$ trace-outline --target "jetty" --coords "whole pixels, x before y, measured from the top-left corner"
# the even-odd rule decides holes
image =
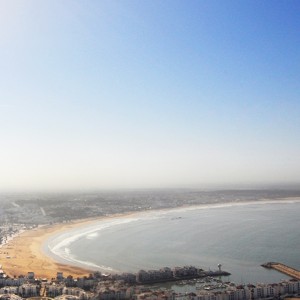
[[[281,263],[275,262],[270,262],[260,265],[262,266],[269,269],[274,269],[289,276],[298,280],[300,280],[300,271],[291,267],[285,265]]]

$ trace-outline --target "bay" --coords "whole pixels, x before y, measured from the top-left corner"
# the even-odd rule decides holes
[[[49,253],[59,261],[91,268],[105,273],[116,272],[136,272],[141,269],[158,269],[165,266],[171,267],[189,265],[215,270],[220,262],[222,268],[232,274],[228,279],[237,283],[277,282],[288,277],[276,271],[263,269],[260,264],[270,261],[277,261],[296,268],[300,269],[299,253],[300,245],[300,202],[296,200],[292,201],[260,201],[252,203],[238,203],[188,207],[158,211],[150,211],[132,215],[103,220],[81,228],[74,229],[69,232],[52,237],[47,243]]]

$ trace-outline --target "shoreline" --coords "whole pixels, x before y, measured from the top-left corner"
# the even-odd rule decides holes
[[[75,220],[68,223],[62,223],[51,225],[44,225],[34,229],[22,232],[0,248],[0,257],[3,271],[10,277],[22,275],[27,275],[27,272],[34,272],[36,277],[45,278],[51,278],[56,277],[57,272],[63,272],[65,276],[71,275],[74,277],[87,276],[91,273],[95,272],[95,268],[83,267],[70,262],[55,259],[54,255],[46,251],[44,247],[47,242],[50,238],[64,233],[74,229],[84,228],[90,225],[96,224],[104,221],[124,218],[135,217],[139,215],[154,213],[162,213],[172,211],[221,208],[225,207],[256,204],[259,205],[274,203],[291,203],[300,202],[299,198],[287,198],[278,200],[264,199],[256,201],[219,203],[194,205],[190,206],[187,205],[173,208],[167,208],[156,210],[150,210],[135,212],[120,213],[108,216],[102,216],[94,218]]]
[[[87,276],[95,271],[86,267],[82,267],[60,262],[50,255],[47,254],[43,248],[44,244],[53,236],[63,233],[76,228],[84,227],[93,223],[117,217],[124,217],[132,215],[132,213],[107,216],[96,218],[76,220],[66,223],[62,223],[51,225],[45,225],[29,230],[23,231],[6,244],[2,245],[0,249],[0,258],[3,272],[10,277],[22,275],[27,275],[28,272],[34,272],[37,278],[55,278],[58,272],[63,272],[65,277],[66,276],[70,275],[74,277]]]

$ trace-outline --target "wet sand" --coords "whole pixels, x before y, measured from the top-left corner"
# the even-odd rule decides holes
[[[74,277],[80,277],[91,274],[94,271],[57,262],[51,257],[46,255],[42,248],[44,243],[53,235],[78,227],[84,226],[103,219],[105,218],[98,218],[96,219],[91,219],[76,221],[68,223],[43,226],[35,229],[25,231],[21,233],[12,240],[0,248],[0,259],[3,271],[10,277],[22,275],[27,275],[28,272],[34,272],[37,278],[46,278],[50,279],[56,276],[57,272],[63,272],[64,276],[72,275]]]

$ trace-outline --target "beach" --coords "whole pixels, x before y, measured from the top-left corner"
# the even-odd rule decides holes
[[[28,272],[34,272],[37,278],[48,278],[48,279],[56,277],[57,272],[63,272],[65,277],[69,275],[77,277],[87,276],[95,271],[95,270],[65,263],[61,263],[54,259],[43,247],[47,240],[56,235],[78,228],[83,228],[94,223],[106,220],[112,220],[115,218],[126,218],[138,214],[135,212],[129,212],[100,217],[86,219],[74,220],[67,223],[62,223],[50,225],[43,225],[33,229],[24,231],[17,235],[6,244],[2,245],[0,249],[0,259],[2,267],[4,273],[11,277],[22,275],[27,275]]]
[[[36,277],[45,278],[51,278],[56,277],[57,272],[63,272],[64,276],[72,275],[73,277],[86,276],[93,272],[90,270],[57,262],[49,256],[45,255],[42,246],[49,237],[77,227],[85,226],[96,220],[87,219],[87,220],[74,221],[69,223],[42,226],[31,230],[27,230],[21,233],[0,248],[0,258],[3,271],[9,276],[12,277],[22,275],[27,275],[28,272],[34,272]],[[96,219],[99,221],[100,218]]]
[[[141,270],[157,270],[164,267],[172,267],[190,265],[201,267],[206,270],[216,270],[218,263],[222,264],[224,270],[231,273],[230,280],[241,283],[262,282],[277,282],[285,278],[281,273],[264,269],[261,264],[268,261],[278,261],[292,267],[299,268],[298,252],[299,244],[299,215],[300,203],[298,199],[284,199],[275,201],[269,200],[209,204],[196,206],[189,206],[135,213],[128,217],[116,217],[91,224],[81,228],[73,228],[68,235],[62,233],[51,237],[47,242],[49,254],[60,261],[69,264],[100,271],[104,273],[117,273],[130,272],[135,273]]]
[[[296,229],[298,220],[299,198],[290,201],[286,199],[279,201],[241,202],[194,206],[139,212],[127,213],[50,225],[43,226],[22,232],[0,248],[0,258],[3,271],[10,277],[25,275],[29,272],[34,272],[37,278],[51,278],[56,277],[57,272],[63,272],[64,277],[71,275],[75,277],[87,276],[95,270],[92,266],[102,266],[111,267],[112,272],[120,272],[135,271],[141,268],[152,269],[168,266],[192,264],[206,268],[213,267],[220,262],[232,273],[232,277],[237,281],[243,273],[243,278],[249,278],[249,282],[257,279],[260,273],[262,281],[268,278],[272,283],[283,277],[275,272],[271,274],[260,267],[261,263],[274,259],[297,267],[297,258],[293,250],[298,248],[298,238]],[[53,253],[53,247],[48,250],[50,244],[57,245],[58,250],[64,250],[67,246],[71,252],[75,254],[76,259],[65,259],[58,254]],[[281,247],[287,243],[291,244],[290,253],[286,253],[287,249]],[[293,222],[285,222],[287,212]],[[68,238],[74,238],[70,244],[66,244]],[[259,249],[252,247],[254,240]]]

